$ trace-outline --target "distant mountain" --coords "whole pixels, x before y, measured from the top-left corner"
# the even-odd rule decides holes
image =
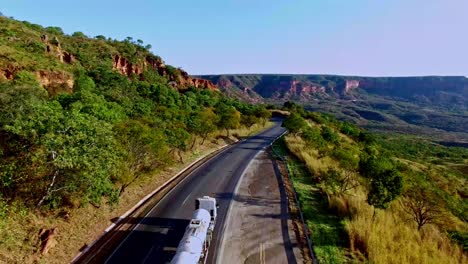
[[[211,81],[217,85],[221,91],[229,96],[238,98],[248,102],[281,104],[289,100],[298,102],[305,105],[307,109],[333,113],[341,118],[375,130],[395,131],[416,134],[425,133],[432,136],[439,135],[450,140],[457,139],[468,140],[468,78],[461,76],[393,77],[366,77],[329,75],[242,74],[238,75],[205,75],[200,77]],[[457,132],[448,136],[445,132]]]
[[[212,81],[220,87],[224,92],[252,102],[267,101],[282,101],[293,100],[306,103],[312,100],[327,98],[344,99],[358,98],[360,93],[364,92],[372,95],[392,97],[411,102],[437,104],[443,106],[450,105],[466,109],[468,102],[468,79],[464,77],[438,77],[434,76],[426,77],[360,77],[325,75],[206,75],[201,77]]]

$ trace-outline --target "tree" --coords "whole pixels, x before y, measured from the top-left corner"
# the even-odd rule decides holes
[[[431,223],[437,223],[443,216],[443,209],[442,202],[438,199],[437,195],[426,188],[418,185],[419,186],[415,186],[408,191],[402,200],[402,206],[404,210],[416,224],[419,231],[424,225]]]
[[[345,194],[349,191],[359,186],[359,182],[357,178],[355,173],[351,171],[340,171],[330,167],[324,175],[324,182],[327,188],[333,193],[341,194]]]
[[[270,119],[272,115],[271,111],[269,111],[264,107],[258,107],[255,111],[255,116],[263,120],[262,121],[263,126],[265,126],[266,122]]]
[[[218,124],[218,128],[225,129],[227,133],[228,138],[229,136],[229,130],[232,129],[238,128],[240,126],[241,114],[240,112],[236,110],[233,106],[227,105],[223,103],[220,103],[216,109],[216,112],[219,118]]]
[[[74,37],[81,38],[87,38],[87,37],[83,32],[79,31],[75,32],[71,35]]]
[[[191,135],[187,132],[182,124],[175,122],[173,122],[166,128],[165,132],[169,146],[173,149],[170,151],[177,151],[179,158],[180,163],[183,163],[182,151],[186,151],[188,148],[188,143],[191,139]]]
[[[358,129],[355,125],[354,125],[347,122],[343,122],[340,127],[340,130],[342,133],[355,138],[359,137],[360,133],[359,127]]]
[[[168,148],[166,142],[164,133],[160,130],[151,128],[148,124],[142,121],[130,120],[116,126],[117,135],[125,152],[124,156],[125,162],[122,168],[122,173],[116,177],[117,181],[121,184],[119,195],[124,194],[125,189],[134,182],[146,172],[161,166],[167,162],[167,158]]]
[[[390,170],[386,170],[377,174],[371,175],[373,176],[370,181],[370,185],[369,192],[367,198],[368,203],[376,208],[383,209],[388,208],[390,202],[397,198],[401,194],[403,187],[403,181],[402,177],[399,172],[394,169]]]
[[[241,124],[250,129],[254,124],[258,122],[259,119],[256,116],[252,115],[242,115],[241,118]]]
[[[283,125],[284,127],[288,129],[291,133],[296,134],[300,133],[302,131],[308,127],[308,125],[306,121],[300,115],[296,113],[292,113],[284,120]]]
[[[283,108],[289,110],[293,110],[299,107],[295,102],[291,101],[287,101],[283,104]]]
[[[63,35],[64,33],[62,29],[63,28],[51,26],[45,28],[46,32],[53,34],[59,35]]]
[[[209,133],[213,132],[217,129],[216,124],[218,121],[217,115],[213,112],[212,108],[205,108],[193,114],[189,117],[187,126],[189,131],[190,132],[202,137],[201,145],[203,145]],[[191,149],[193,148],[197,137],[193,137],[192,146],[191,144]]]
[[[302,137],[306,142],[307,145],[313,147],[323,147],[325,144],[326,143],[321,135],[320,131],[318,128],[314,127],[307,127],[302,133]]]

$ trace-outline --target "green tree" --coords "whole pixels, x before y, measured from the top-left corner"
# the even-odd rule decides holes
[[[123,194],[127,187],[133,183],[145,173],[154,169],[162,166],[168,162],[168,148],[163,131],[156,129],[152,129],[147,122],[135,120],[129,120],[116,126],[115,128],[118,138],[122,145],[125,163],[122,164],[122,173],[116,176],[116,181],[121,184],[119,195]]]
[[[390,202],[397,198],[402,192],[403,188],[403,181],[402,177],[398,171],[393,169],[391,170],[386,170],[382,172],[373,175],[373,176],[370,180],[370,186],[367,201],[370,205],[374,206],[375,208],[384,209],[388,208]]]
[[[229,136],[229,130],[232,129],[238,128],[240,125],[241,115],[242,114],[238,111],[232,106],[222,103],[217,106],[216,111],[217,116],[218,115],[219,119],[218,123],[218,127],[222,129],[225,129],[227,133],[228,138]]]
[[[250,129],[251,127],[259,121],[259,118],[254,115],[242,115],[241,118],[241,124],[246,127]]]
[[[188,126],[189,132],[193,133],[203,138],[201,144],[202,146],[209,134],[213,132],[217,129],[216,125],[218,121],[218,116],[214,112],[212,108],[206,107],[200,111],[195,113],[190,116],[188,122]],[[193,137],[192,145],[191,148],[193,148],[195,141],[196,137]]]
[[[269,111],[264,107],[258,107],[255,111],[255,116],[261,119],[262,121],[263,126],[265,126],[267,121],[271,118],[272,114],[270,111]]]
[[[300,133],[302,131],[308,127],[308,125],[306,121],[298,114],[294,112],[293,112],[284,120],[283,125],[286,129],[288,129],[291,133],[296,134]]]
[[[74,37],[79,38],[87,38],[87,37],[83,32],[79,31],[75,32],[71,35]]]

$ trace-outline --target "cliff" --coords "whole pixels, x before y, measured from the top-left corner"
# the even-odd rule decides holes
[[[396,98],[403,100],[422,103],[430,103],[442,105],[454,104],[463,108],[467,108],[468,88],[468,79],[464,77],[365,77],[322,75],[224,75],[220,76],[212,75],[200,76],[212,81],[224,92],[231,95],[237,95],[240,99],[251,102],[276,101],[280,102],[291,100],[307,103],[314,100],[327,99],[362,99],[366,94]]]
[[[185,71],[181,69],[175,69],[171,71],[168,68],[164,63],[159,57],[151,56],[147,56],[141,59],[136,63],[132,63],[128,60],[120,55],[113,55],[113,69],[128,77],[131,77],[135,75],[139,76],[139,78],[143,78],[144,71],[149,70],[156,72],[161,76],[168,77],[171,82],[175,88],[184,89],[190,87],[200,88],[204,88],[212,90],[217,90],[217,88],[211,81],[203,79],[197,78],[193,78]]]

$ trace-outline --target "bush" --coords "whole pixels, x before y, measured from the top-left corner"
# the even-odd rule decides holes
[[[59,27],[55,27],[49,26],[50,27],[46,27],[45,29],[47,33],[58,35],[64,35],[64,34],[63,30]]]
[[[331,143],[336,143],[338,142],[339,138],[338,134],[331,129],[331,128],[327,126],[323,126],[321,132],[322,138]]]
[[[284,120],[283,125],[286,129],[288,129],[291,133],[296,134],[306,129],[308,126],[307,122],[298,114],[294,112],[293,112]]]

